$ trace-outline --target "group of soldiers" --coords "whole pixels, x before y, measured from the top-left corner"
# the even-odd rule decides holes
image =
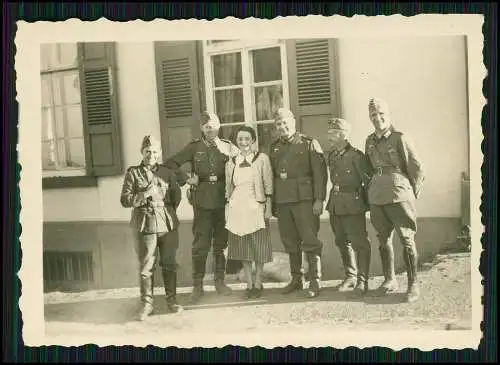
[[[296,128],[296,118],[290,110],[283,108],[277,110],[274,117],[276,130],[281,136],[272,143],[268,152],[274,176],[272,203],[273,216],[277,218],[280,236],[284,249],[289,256],[291,280],[282,290],[284,295],[304,289],[303,256],[308,262],[306,297],[314,298],[320,294],[322,241],[318,238],[320,217],[323,212],[325,200],[336,245],[340,252],[346,276],[337,289],[341,291],[352,290],[362,296],[367,292],[371,258],[371,248],[366,225],[366,212],[370,212],[371,222],[376,231],[384,277],[384,282],[375,290],[384,295],[398,290],[394,269],[393,231],[397,232],[404,248],[403,256],[408,276],[407,301],[415,301],[419,296],[417,277],[417,255],[415,236],[417,230],[415,201],[419,195],[424,178],[423,166],[407,136],[394,128],[387,103],[377,98],[371,98],[368,104],[368,114],[375,131],[367,136],[364,153],[350,144],[350,125],[345,119],[331,117],[325,127],[332,147],[325,154],[317,140],[301,133]],[[194,304],[203,298],[206,261],[211,248],[215,264],[214,285],[218,294],[228,294],[232,290],[225,284],[226,262],[225,252],[228,235],[225,225],[225,163],[239,151],[230,141],[218,137],[220,123],[216,114],[204,112],[201,118],[202,137],[193,140],[179,152],[164,160],[161,165],[170,170],[177,170],[186,163],[191,164],[191,176],[185,181],[191,186],[189,198],[194,210],[192,256],[193,290],[189,300]],[[331,192],[327,192],[328,175],[332,185]]]
[[[376,230],[385,280],[379,289],[384,294],[397,291],[394,269],[394,256],[391,233],[396,230],[404,247],[404,256],[408,277],[407,299],[412,302],[420,296],[417,281],[417,252],[415,244],[416,222],[415,200],[418,196],[424,177],[423,167],[412,144],[404,134],[393,127],[387,103],[377,98],[372,98],[368,104],[369,117],[375,130],[366,138],[365,154],[349,143],[350,124],[341,118],[329,118],[327,129],[333,148],[325,155],[318,141],[297,131],[295,117],[289,109],[281,108],[275,114],[275,126],[280,137],[270,145],[269,155],[274,175],[273,214],[277,219],[281,240],[290,260],[291,281],[283,290],[283,294],[303,289],[302,257],[306,257],[309,266],[307,296],[316,297],[320,291],[322,242],[318,239],[319,221],[327,195],[328,168],[332,186],[326,207],[347,276],[338,289],[342,291],[352,289],[364,294],[367,290],[371,255],[371,249],[366,227],[365,212],[370,211],[371,221]],[[204,113],[201,121],[202,137],[194,140],[178,153],[164,161],[165,166],[175,169],[186,163],[191,163],[192,171],[197,178],[188,182],[194,187],[191,199],[194,210],[192,259],[193,263],[193,291],[190,302],[197,303],[202,297],[206,261],[212,242],[215,265],[215,287],[218,293],[226,294],[232,291],[224,282],[226,260],[224,254],[227,244],[227,232],[224,226],[225,197],[224,192],[224,165],[236,148],[231,142],[217,137],[220,126],[219,118],[211,113]]]

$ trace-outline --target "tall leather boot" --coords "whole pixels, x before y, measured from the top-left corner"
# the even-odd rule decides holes
[[[177,302],[177,272],[174,270],[162,270],[167,306],[168,311],[172,313],[176,313],[182,310],[182,308]]]
[[[321,266],[321,260],[320,256],[314,253],[308,253],[307,258],[309,265],[309,276],[310,280],[308,289],[306,293],[306,297],[313,298],[318,296],[320,292],[320,287],[321,271],[322,273]]]
[[[342,292],[354,289],[356,285],[357,281],[357,267],[355,254],[350,242],[348,240],[343,247],[339,247],[344,268],[346,277],[337,289]]]
[[[394,256],[393,247],[390,245],[380,245],[379,249],[383,271],[385,280],[377,290],[383,295],[397,291],[398,287],[398,284],[395,278],[394,263]]]
[[[406,265],[407,271],[408,284],[407,293],[406,292],[408,302],[412,302],[417,301],[420,295],[420,292],[417,281],[418,257],[416,250],[411,248],[405,248],[404,253],[404,260]]]
[[[192,260],[193,270],[193,290],[190,296],[189,300],[191,304],[195,304],[199,302],[204,295],[203,282],[203,278],[205,274],[206,257],[195,256]]]
[[[214,252],[215,271],[214,275],[215,281],[214,285],[217,293],[219,294],[226,295],[230,294],[232,292],[231,288],[224,283],[226,267],[226,260],[224,252]]]
[[[140,281],[140,285],[141,299],[142,304],[140,309],[138,315],[140,321],[144,321],[153,311],[153,292],[152,288],[153,282],[152,277],[145,278],[141,277]]]
[[[282,290],[282,294],[287,294],[291,293],[295,291],[302,290],[303,288],[302,271],[301,273],[302,265],[302,252],[298,252],[294,253],[289,253],[290,266],[290,270],[292,278],[290,283],[285,286]],[[311,268],[309,268],[310,273]]]
[[[359,250],[356,256],[357,260],[358,274],[357,284],[355,290],[359,295],[364,295],[368,290],[368,286],[369,274],[371,259],[371,251],[369,247],[368,249],[364,250]]]

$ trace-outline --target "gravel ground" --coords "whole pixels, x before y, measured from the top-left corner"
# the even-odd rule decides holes
[[[70,338],[79,338],[79,343],[97,343],[96,336],[110,343],[120,343],[120,338],[141,339],[147,342],[150,337],[190,338],[193,343],[199,338],[224,334],[241,333],[258,338],[263,333],[320,333],[325,330],[333,331],[358,330],[366,331],[377,330],[449,330],[471,329],[471,307],[470,256],[467,252],[437,255],[432,263],[423,264],[419,273],[421,300],[412,304],[403,301],[407,283],[405,273],[397,276],[401,292],[385,297],[377,297],[370,292],[363,300],[353,297],[351,293],[338,293],[335,288],[339,281],[324,281],[321,296],[313,300],[304,298],[302,293],[285,296],[279,294],[279,288],[286,284],[280,283],[265,283],[264,296],[258,300],[246,301],[240,299],[244,286],[238,283],[232,284],[233,293],[226,297],[219,296],[208,286],[203,302],[195,306],[186,306],[184,311],[176,314],[167,314],[161,288],[155,288],[155,313],[144,322],[137,322],[134,318],[138,303],[138,288],[77,293],[46,293],[45,300],[46,334],[49,341],[59,343]],[[179,298],[182,305],[186,303],[191,288],[181,288]],[[381,276],[370,279],[370,289],[376,288],[382,281]]]

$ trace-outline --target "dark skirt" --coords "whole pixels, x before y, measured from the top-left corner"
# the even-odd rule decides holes
[[[269,226],[267,223],[265,228],[244,236],[238,236],[229,231],[228,234],[228,259],[231,260],[254,261],[258,263],[263,263],[272,262],[273,258],[272,253],[272,246]]]

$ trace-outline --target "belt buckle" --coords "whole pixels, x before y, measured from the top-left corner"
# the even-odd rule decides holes
[[[215,175],[210,175],[209,177],[209,181],[212,182],[217,182],[217,176]]]
[[[337,184],[336,183],[333,187],[334,194],[335,193],[341,192],[340,191],[340,186]]]
[[[280,178],[283,180],[287,179],[287,172],[281,172],[280,174]]]
[[[379,166],[376,170],[378,175],[381,176],[383,173],[383,168]]]

